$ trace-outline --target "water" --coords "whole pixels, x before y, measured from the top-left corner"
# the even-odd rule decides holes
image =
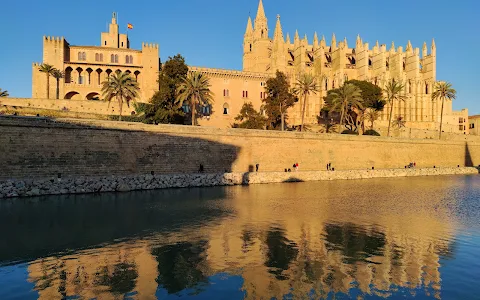
[[[0,299],[173,299],[186,298],[209,299],[285,299],[354,298],[358,299],[395,298],[480,299],[480,262],[478,258],[480,243],[480,176],[447,176],[440,177],[381,179],[350,181],[322,182],[169,190],[115,194],[64,196],[0,201]]]

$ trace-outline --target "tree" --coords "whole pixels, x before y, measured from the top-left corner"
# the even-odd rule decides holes
[[[187,75],[188,71],[188,67],[185,62],[185,60],[179,53],[172,58],[171,56],[161,67],[162,74],[158,77],[160,82],[160,76],[165,76],[173,80],[174,84],[180,84]]]
[[[46,91],[47,99],[50,99],[49,94],[49,78],[52,74],[55,69],[52,65],[46,64],[45,63],[39,66],[39,71],[46,74],[46,80],[47,84],[46,87]]]
[[[384,90],[383,90],[386,96],[387,103],[390,105],[390,112],[388,129],[387,134],[388,138],[390,135],[390,131],[392,119],[393,112],[393,108],[395,103],[395,101],[405,101],[407,97],[406,95],[401,95],[403,88],[404,90],[404,86],[401,82],[397,82],[394,80],[388,82]]]
[[[455,99],[456,97],[456,90],[452,88],[452,84],[451,84],[447,82],[437,82],[435,85],[434,90],[432,94],[432,99],[433,101],[440,100],[442,101],[441,110],[440,128],[439,131],[439,139],[441,139],[442,132],[443,118],[444,107],[444,103],[446,99],[450,100],[450,101]]]
[[[378,111],[382,111],[384,107],[385,103],[383,96],[382,89],[376,85],[371,83],[367,81],[353,80],[345,81],[345,85],[349,83],[354,85],[358,87],[361,91],[362,104],[365,110],[369,108],[373,108]]]
[[[319,91],[319,87],[316,82],[316,78],[311,74],[303,73],[299,78],[296,83],[293,91],[295,95],[299,96],[303,96],[302,111],[302,115],[300,131],[303,131],[304,127],[304,119],[306,107],[306,103],[309,95],[311,94],[315,94]]]
[[[159,86],[159,89],[150,100],[151,105],[145,110],[145,122],[150,123],[162,123],[167,124],[171,123],[176,124],[184,124],[185,114],[182,109],[176,105],[176,91],[183,79],[187,76],[188,68],[183,57],[179,53],[172,58],[171,57],[161,66],[157,81]]]
[[[267,116],[267,127],[270,129],[276,129],[280,124],[280,128],[283,132],[285,126],[287,109],[293,106],[297,99],[290,91],[290,86],[285,74],[277,70],[275,77],[267,80],[265,89],[267,94],[267,98],[263,99],[265,111]]]
[[[56,80],[56,99],[59,99],[59,95],[60,79],[64,78],[64,72],[61,71],[57,69],[54,69],[51,74]]]
[[[397,116],[393,122],[392,123],[393,126],[398,128],[399,129],[403,128],[404,126],[405,128],[406,120],[405,122],[402,116]]]
[[[135,79],[131,77],[129,73],[123,72],[117,72],[112,76],[102,83],[102,94],[105,100],[110,102],[113,97],[115,97],[119,104],[119,121],[121,121],[123,102],[125,101],[128,107],[130,102],[135,100],[138,96],[139,87],[138,83]]]
[[[8,91],[4,90],[3,91],[0,87],[0,97],[8,97],[9,95]]]
[[[379,111],[373,108],[370,108],[366,109],[363,115],[365,120],[371,123],[370,128],[372,131],[374,128],[374,122],[378,119],[380,115]]]
[[[192,117],[192,126],[195,126],[196,112],[196,106],[199,105],[210,106],[213,101],[214,96],[210,88],[210,83],[209,78],[205,75],[201,73],[197,72],[192,72],[187,75],[187,77],[182,79],[182,83],[180,85],[177,90],[177,94],[176,103],[179,107],[183,105],[187,102],[190,104]]]
[[[232,127],[234,128],[257,129],[264,129],[267,118],[260,113],[255,110],[252,103],[251,102],[247,103],[244,103],[239,114],[234,120],[242,122],[240,123],[234,123]]]
[[[361,120],[362,131],[365,131],[364,120],[367,120],[365,115],[367,109],[374,109],[377,111],[383,111],[386,102],[383,99],[383,94],[382,89],[378,86],[368,81],[360,80],[350,80],[344,83],[349,83],[353,84],[359,88],[360,88],[363,107],[363,109],[359,112]]]
[[[332,103],[332,109],[336,111],[340,111],[340,133],[343,126],[349,111],[356,109],[357,111],[363,109],[361,94],[361,90],[356,86],[352,84],[345,84],[338,89],[331,92],[330,95]]]

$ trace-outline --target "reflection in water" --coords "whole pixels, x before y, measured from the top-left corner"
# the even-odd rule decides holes
[[[198,287],[201,283],[205,284],[208,282],[208,278],[199,267],[205,263],[204,253],[206,249],[207,243],[206,241],[201,241],[194,244],[187,242],[182,242],[164,246],[153,249],[152,254],[157,258],[158,264],[158,274],[157,283],[161,286],[166,289],[168,293],[177,293],[185,289],[190,289]]]
[[[342,294],[348,297],[387,296],[445,297],[448,292],[458,296],[462,291],[449,291],[440,277],[443,264],[454,263],[461,254],[457,248],[457,234],[466,228],[479,236],[479,229],[471,226],[471,217],[477,218],[480,214],[477,202],[467,203],[479,195],[480,180],[469,177],[443,177],[439,178],[416,178],[286,184],[220,188],[180,190],[69,197],[51,197],[43,201],[22,200],[0,204],[1,234],[9,239],[10,244],[0,246],[0,264],[16,265],[18,261],[28,261],[28,277],[40,299],[60,299],[73,296],[85,298],[115,299],[123,296],[141,299],[163,298],[168,296],[211,295],[211,291],[238,297],[239,288],[246,299],[319,298]],[[29,294],[29,290],[17,290],[20,298]],[[459,273],[458,280],[466,280]],[[0,266],[0,283],[3,274]]]

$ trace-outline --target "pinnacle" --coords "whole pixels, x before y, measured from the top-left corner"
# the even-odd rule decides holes
[[[248,20],[245,34],[247,35],[248,34],[252,34],[253,32],[253,27],[252,22],[250,17],[249,16]]]
[[[283,33],[280,20],[280,15],[277,15],[277,20],[274,35],[274,40],[281,39],[283,43]]]

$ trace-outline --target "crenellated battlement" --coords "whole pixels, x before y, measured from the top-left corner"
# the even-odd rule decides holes
[[[153,43],[142,43],[142,48],[148,48],[155,49],[159,49],[159,44]]]
[[[43,36],[44,41],[51,42],[63,42],[65,40],[63,36],[59,37],[60,36]]]

